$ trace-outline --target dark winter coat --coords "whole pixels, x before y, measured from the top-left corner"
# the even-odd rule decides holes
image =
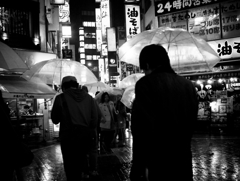
[[[71,89],[71,88],[62,93],[65,97],[70,115],[72,119],[68,119],[60,96],[61,94],[57,96],[54,102],[51,114],[51,118],[53,123],[56,124],[60,123],[60,137],[66,136],[70,134],[71,134],[71,130],[72,132],[69,122],[70,120],[73,125],[76,125],[88,128],[95,129],[98,127],[99,116],[97,104],[96,103],[92,96],[80,89]]]
[[[193,125],[197,118],[198,105],[195,88],[191,82],[173,72],[173,70],[164,70],[161,68],[157,68],[150,74],[143,77],[136,83],[135,92],[136,96],[133,105],[131,126],[133,137],[133,169],[140,171],[141,169],[148,168],[150,181],[156,180],[166,177],[168,181],[182,180],[187,181],[192,180],[191,139],[193,131]]]

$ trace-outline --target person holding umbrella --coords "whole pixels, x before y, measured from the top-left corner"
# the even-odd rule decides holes
[[[197,97],[195,89],[192,82],[176,74],[171,67],[169,58],[167,52],[161,45],[155,44],[151,44],[143,48],[140,54],[139,59],[140,68],[145,72],[145,76],[140,79],[136,84],[135,91],[135,99],[133,103],[131,122],[131,127],[133,139],[133,157],[130,175],[131,181],[135,181],[146,180],[151,181],[158,180],[165,175],[167,176],[169,181],[174,181],[178,180],[191,181],[193,180],[191,148],[191,141],[194,123],[197,119],[198,105]],[[174,168],[174,175],[172,171]]]

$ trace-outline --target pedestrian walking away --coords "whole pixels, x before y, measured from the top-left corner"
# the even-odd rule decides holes
[[[60,123],[60,141],[64,167],[67,179],[69,181],[81,180],[83,178],[83,174],[88,171],[87,159],[88,155],[91,151],[92,146],[97,143],[96,133],[98,122],[98,114],[97,105],[93,97],[89,95],[86,91],[80,88],[76,78],[72,76],[67,76],[62,79],[61,86],[63,93],[57,96],[53,105],[51,114],[52,122],[56,124]]]

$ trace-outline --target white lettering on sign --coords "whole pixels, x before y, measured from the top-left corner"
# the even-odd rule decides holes
[[[69,24],[70,20],[70,12],[69,8],[70,10],[69,5],[69,4],[66,0],[65,2],[65,5],[63,5],[59,6],[59,22],[66,22],[64,23],[68,22]]]
[[[162,0],[162,1],[158,2],[160,1],[155,2],[155,8],[156,6],[155,13],[157,15],[164,14],[172,12],[174,12],[186,9],[202,6],[210,4],[212,4],[218,1],[219,0],[176,0],[172,1]]]
[[[102,41],[105,42],[107,41],[107,35],[106,28],[109,27],[110,27],[110,13],[109,4],[109,0],[102,0],[101,3],[100,9],[101,11],[101,15],[102,25],[101,23],[102,29]]]

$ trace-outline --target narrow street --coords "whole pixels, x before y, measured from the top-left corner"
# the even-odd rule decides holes
[[[233,136],[220,136],[198,135],[194,135],[192,141],[193,165],[194,181],[240,181],[240,138]],[[67,181],[64,172],[61,151],[59,142],[55,144],[33,150],[35,158],[31,165],[23,169],[24,177],[24,181]],[[130,134],[128,134],[127,139],[128,146],[117,148],[113,148],[111,153],[104,153],[104,150],[99,156],[99,171],[102,181],[123,181],[128,180],[131,165],[132,151],[131,149],[132,139]],[[175,167],[173,170],[178,168],[178,163],[174,163]]]

